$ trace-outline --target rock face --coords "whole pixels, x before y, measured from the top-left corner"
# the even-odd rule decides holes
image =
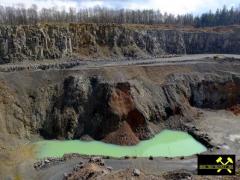
[[[56,59],[73,57],[114,58],[119,59],[128,57],[133,58],[154,57],[167,54],[179,54],[210,53],[225,53],[240,54],[240,29],[238,26],[215,29],[195,29],[167,28],[147,26],[140,26],[105,24],[77,24],[55,25],[45,24],[47,25],[25,26],[0,26],[0,63],[6,63],[27,60]]]
[[[8,134],[20,137],[29,138],[33,134],[40,134],[46,138],[54,138],[77,139],[87,136],[94,139],[117,144],[128,145],[136,144],[140,140],[149,139],[164,128],[177,129],[188,131],[188,123],[194,124],[194,118],[197,114],[194,107],[217,109],[223,109],[230,108],[240,103],[240,85],[239,66],[231,66],[219,63],[212,65],[194,65],[147,67],[121,67],[92,70],[73,70],[45,71],[2,73],[0,77],[0,120],[1,124],[0,129],[0,134]]]

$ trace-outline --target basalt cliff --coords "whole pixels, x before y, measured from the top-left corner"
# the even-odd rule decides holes
[[[38,24],[40,25],[18,26],[10,26],[0,25],[0,64],[15,62],[27,60],[33,61],[47,59],[78,58],[118,59],[131,58],[144,58],[157,57],[170,54],[192,54],[211,53],[240,54],[240,26],[235,26],[197,29],[192,27],[174,27],[165,25],[159,26],[127,25],[103,24]]]

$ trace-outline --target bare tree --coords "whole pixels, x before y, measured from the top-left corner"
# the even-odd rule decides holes
[[[36,5],[32,5],[32,7],[28,9],[27,10],[28,23],[32,24],[36,24],[38,21],[38,17],[37,6]]]
[[[83,9],[76,10],[75,8],[71,8],[67,10],[59,10],[55,7],[49,8],[38,9],[36,5],[32,5],[31,7],[26,9],[23,5],[19,5],[16,7],[6,7],[0,6],[0,24],[35,24],[39,22],[45,23],[50,22],[64,23],[71,22],[96,23],[116,23],[120,24],[124,23],[143,24],[167,24],[188,25],[200,27],[210,26],[227,25],[236,24],[240,24],[240,8],[235,8],[227,9],[225,5],[222,9],[219,9],[214,13],[210,11],[199,16],[195,16],[195,17],[191,14],[179,15],[175,16],[172,14],[165,13],[163,14],[158,10],[140,10],[118,9],[111,9],[97,6],[93,8]]]

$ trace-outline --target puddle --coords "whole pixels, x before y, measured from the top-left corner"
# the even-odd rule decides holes
[[[162,156],[165,157],[188,156],[206,151],[206,147],[201,144],[195,140],[192,136],[185,132],[168,130],[164,130],[153,138],[149,140],[142,141],[138,144],[134,146],[122,146],[109,144],[97,141],[92,141],[88,142],[77,140],[67,140],[63,141],[49,140],[40,141],[36,143],[38,148],[37,155],[38,153],[38,158],[51,157],[59,157],[66,153],[78,153],[88,155],[100,155],[116,157],[130,156],[145,157],[153,156],[154,157],[158,157]]]

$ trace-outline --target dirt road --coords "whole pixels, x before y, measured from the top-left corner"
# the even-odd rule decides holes
[[[79,59],[71,60],[47,60],[31,62],[22,62],[11,64],[6,64],[0,65],[0,72],[7,72],[16,71],[29,70],[33,71],[37,70],[60,69],[83,69],[96,68],[116,66],[123,66],[136,65],[141,66],[170,65],[185,64],[208,63],[216,63],[220,60],[226,60],[234,59],[240,62],[240,55],[222,54],[197,54],[193,55],[184,55],[175,57],[159,58],[139,60],[140,59],[123,60],[119,60],[115,59],[111,60],[83,60]]]

